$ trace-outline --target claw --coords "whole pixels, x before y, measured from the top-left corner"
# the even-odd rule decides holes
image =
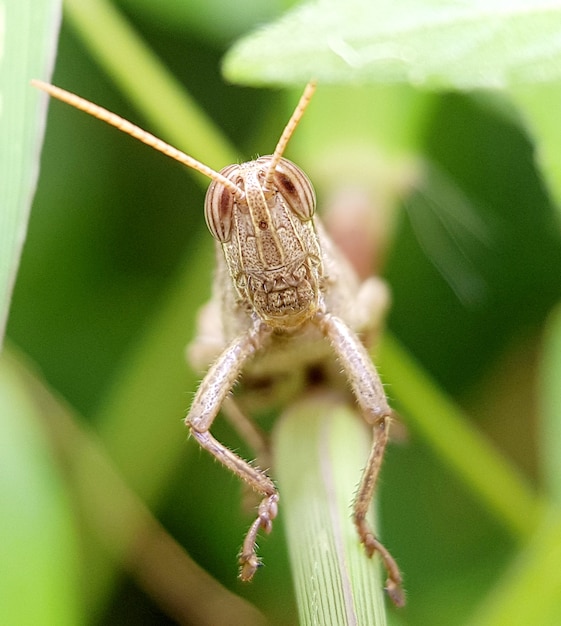
[[[242,581],[247,582],[251,581],[258,568],[262,566],[262,563],[255,553],[255,552],[247,556],[240,555],[239,561],[240,567],[239,573],[239,577]]]
[[[385,591],[387,592],[388,596],[396,607],[401,608],[405,606],[405,594],[403,589],[399,584],[392,580],[393,579],[388,578],[386,582]]]
[[[363,544],[368,557],[372,557],[376,551],[379,553],[388,576],[386,583],[385,589],[395,606],[402,608],[405,604],[405,595],[402,586],[402,578],[397,564],[391,554],[379,540],[375,536],[364,519],[359,520],[355,520],[355,522],[360,539]]]
[[[261,562],[257,556],[256,551],[256,542],[259,529],[263,529],[266,533],[270,533],[272,529],[272,520],[278,515],[278,495],[276,492],[271,495],[263,499],[258,508],[258,515],[250,527],[244,540],[238,561],[240,567],[239,576],[242,581],[250,581],[259,567],[261,566]]]

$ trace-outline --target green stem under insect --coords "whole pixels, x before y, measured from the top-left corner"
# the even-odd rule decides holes
[[[377,626],[386,624],[383,587],[378,558],[369,559],[360,543],[351,516],[351,503],[370,449],[370,434],[361,419],[351,408],[329,394],[308,396],[285,411],[275,427],[273,446],[275,474],[278,478],[281,497],[281,510],[285,523],[301,625],[325,624]]]

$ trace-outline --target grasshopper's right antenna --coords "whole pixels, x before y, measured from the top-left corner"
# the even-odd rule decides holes
[[[31,84],[52,96],[113,126],[177,161],[197,171],[211,179],[222,184],[232,192],[238,199],[242,199],[244,195],[243,191],[223,175],[144,130],[112,112],[72,93],[39,80],[32,80]]]
[[[278,142],[269,165],[266,176],[263,183],[263,189],[266,190],[270,189],[274,171],[280,160],[293,133],[305,112],[309,104],[316,89],[316,81],[310,81],[306,86],[304,91]]]

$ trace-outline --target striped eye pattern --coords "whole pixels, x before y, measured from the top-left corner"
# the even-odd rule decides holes
[[[229,242],[231,235],[233,212],[235,198],[232,192],[219,182],[213,181],[209,187],[205,199],[204,210],[206,223],[213,237],[222,243]],[[234,164],[224,168],[219,172],[230,180],[234,178],[233,174],[239,169],[239,165]]]
[[[292,162],[284,158],[281,158],[273,174],[273,186],[283,198],[294,213],[298,216],[300,220],[305,221],[312,219],[316,206],[316,198],[314,189],[310,180],[304,172],[296,165]],[[264,163],[271,160],[271,156],[266,156],[258,159],[257,162]]]
[[[308,221],[313,217],[316,205],[316,197],[311,181],[301,169],[289,160],[281,158],[272,175],[272,189],[280,194],[294,214],[303,222]],[[210,185],[206,195],[204,209],[206,223],[213,237],[222,243],[228,242],[231,237],[234,205],[236,201],[235,195],[221,183],[214,180]],[[252,167],[258,167],[264,175],[273,156],[264,156],[251,163],[239,165],[230,165],[221,170],[221,174],[237,184],[244,178],[243,172]]]

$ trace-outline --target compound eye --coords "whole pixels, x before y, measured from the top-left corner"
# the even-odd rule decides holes
[[[297,166],[289,160],[282,158],[277,166],[273,175],[274,186],[287,203],[293,212],[303,221],[307,221],[313,218],[316,206],[316,201],[315,192],[312,183],[304,172]]]
[[[235,198],[231,191],[219,182],[213,181],[209,187],[205,198],[204,209],[206,223],[213,237],[222,243],[229,242],[231,235],[233,212]],[[220,173],[232,180],[238,167],[237,165],[232,165],[223,169]]]

